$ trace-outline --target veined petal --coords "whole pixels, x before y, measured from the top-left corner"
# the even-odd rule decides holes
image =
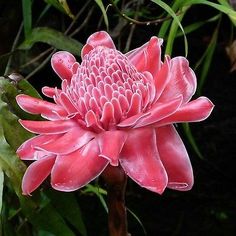
[[[108,33],[104,31],[100,31],[91,35],[87,40],[86,44],[83,48],[81,53],[82,59],[87,54],[94,48],[98,46],[108,47],[109,48],[114,49],[116,48],[113,42],[113,41]]]
[[[131,178],[141,186],[160,194],[163,192],[167,185],[168,180],[166,172],[162,163],[160,159],[156,144],[155,130],[151,128],[145,128],[141,129],[137,129],[129,131],[128,137],[124,145],[120,155],[120,163],[127,175]]]
[[[169,126],[164,126],[156,129],[156,135],[157,145],[161,160],[164,166],[168,176],[168,183],[167,187],[173,189],[182,191],[186,191],[191,189],[194,181],[192,167],[189,158],[188,154],[182,141],[175,129],[173,125],[167,125]]]
[[[45,180],[50,173],[53,166],[56,158],[55,155],[51,155],[53,156],[48,156],[42,159],[36,161],[31,164],[27,169],[23,177],[22,184],[22,190],[24,195],[30,195],[34,190],[38,188],[41,183]]]
[[[37,121],[23,120],[19,120],[20,123],[24,128],[33,133],[40,134],[57,134],[64,133],[71,129],[71,128],[76,127],[76,123],[74,121],[70,120],[65,120],[47,121]]]
[[[109,160],[111,165],[116,166],[118,166],[119,162],[118,157],[119,159],[119,155],[125,142],[127,137],[127,132],[119,130],[116,130],[112,131],[105,131],[98,135],[97,139],[100,151],[100,155],[99,156],[103,157]]]
[[[184,104],[188,102],[196,91],[196,78],[195,74],[191,68],[189,67],[189,63],[187,59],[183,57],[176,57],[170,60],[170,68],[169,75],[170,77],[168,83],[165,87],[165,88],[160,97],[158,100],[160,102],[164,102],[168,101],[173,98],[178,96],[181,95],[183,96],[183,102]]]
[[[96,136],[95,135],[94,133],[83,129],[79,127],[74,127],[62,136],[53,142],[42,144],[39,143],[36,147],[39,150],[44,150],[51,153],[63,155],[66,154],[73,152],[80,148],[86,144],[92,139]]]
[[[211,113],[214,107],[214,104],[207,98],[202,96],[192,101],[181,107],[173,114],[154,124],[157,127],[173,123],[192,122],[198,122],[206,119]]]
[[[151,125],[159,121],[164,118],[169,116],[175,112],[178,109],[182,102],[182,97],[180,96],[172,100],[165,103],[157,103],[147,112],[150,112],[150,115],[145,117],[141,119],[136,123],[135,128],[139,128],[144,126]]]
[[[99,149],[96,140],[92,140],[86,145],[81,149],[67,155],[63,156],[58,156],[54,166],[51,173],[51,183],[54,189],[67,192],[76,190],[82,187],[94,179],[101,174],[101,173],[109,163],[105,158],[99,157]]]
[[[16,152],[19,157],[23,160],[34,160],[35,158],[35,146],[39,145],[48,144],[54,142],[60,137],[63,135],[59,134],[53,134],[51,135],[39,135],[32,138],[26,141],[18,148]]]
[[[16,100],[19,105],[23,110],[28,112],[32,114],[40,114],[44,117],[46,117],[49,119],[58,119],[58,115],[61,116],[67,116],[67,113],[64,108],[56,104],[42,100],[42,99],[35,98],[27,95],[22,94],[16,96]]]
[[[139,72],[148,71],[155,77],[160,69],[161,63],[161,49],[160,47],[163,41],[162,39],[158,39],[157,37],[152,37],[149,42],[145,44],[139,48],[135,49],[132,51],[127,53],[126,55],[131,62],[137,69]]]
[[[69,81],[67,82],[70,82],[72,75],[72,67],[73,65],[76,61],[75,57],[70,53],[66,51],[60,51],[54,54],[53,55],[51,59],[51,65],[53,69],[59,77],[63,80],[65,79]]]

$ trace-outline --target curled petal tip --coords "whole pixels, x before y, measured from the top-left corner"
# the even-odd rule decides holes
[[[113,42],[113,41],[108,33],[104,31],[99,31],[93,34],[88,38],[86,43],[82,50],[81,54],[82,58],[87,54],[94,48],[99,46],[103,46],[109,48],[114,49],[116,48]]]
[[[192,189],[193,185],[193,181],[189,182],[191,183],[174,182],[169,182],[167,187],[174,190],[183,191],[188,191]]]
[[[53,69],[62,80],[65,79],[69,81],[71,80],[72,74],[72,67],[73,65],[76,61],[75,57],[70,53],[66,51],[59,51],[52,56],[51,60],[51,64]]]

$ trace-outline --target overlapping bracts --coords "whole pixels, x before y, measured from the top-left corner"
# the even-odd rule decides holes
[[[52,67],[62,81],[61,89],[44,87],[42,92],[55,102],[50,102],[24,95],[18,95],[16,99],[21,108],[29,113],[40,114],[47,120],[37,121],[20,120],[21,125],[31,132],[38,135],[22,144],[17,151],[20,159],[34,161],[28,168],[24,176],[22,184],[23,194],[29,194],[33,191],[51,174],[51,187],[63,191],[74,191],[85,185],[100,175],[108,165],[116,166],[121,165],[127,175],[141,186],[160,194],[164,191],[166,187],[183,191],[191,189],[193,182],[193,174],[191,164],[186,149],[173,124],[183,122],[195,122],[204,120],[209,116],[213,108],[212,102],[207,97],[200,97],[195,100],[190,101],[196,89],[196,77],[189,65],[187,59],[183,57],[177,57],[170,59],[167,55],[163,63],[161,59],[161,48],[162,40],[155,37],[141,47],[127,53],[123,54],[116,49],[112,40],[106,32],[100,30],[89,37],[81,53],[82,61],[80,65],[70,53],[63,51],[54,54],[51,61]]]

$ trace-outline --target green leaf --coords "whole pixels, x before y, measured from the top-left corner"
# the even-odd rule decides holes
[[[104,20],[107,30],[109,30],[109,23],[106,11],[103,3],[102,0],[95,0],[95,1],[101,10],[103,15]]]
[[[196,69],[201,63],[202,65],[202,67],[198,84],[197,91],[197,95],[201,95],[204,83],[205,83],[207,77],[211,64],[213,57],[217,44],[218,35],[219,29],[220,19],[218,25],[214,31],[213,35],[209,44],[203,55],[198,62],[195,68]]]
[[[4,174],[2,169],[0,165],[0,215],[1,217],[2,206],[2,200],[3,194],[4,180]],[[0,219],[0,223],[1,225],[1,218]],[[0,225],[0,230],[1,230],[1,226]]]
[[[165,38],[166,38],[166,36],[169,26],[170,28],[171,22],[169,19],[168,21],[164,21],[161,25],[161,27],[158,34],[158,37]],[[173,6],[172,4],[171,9],[175,12],[177,12],[180,7],[180,5],[182,2],[182,0],[175,0],[177,1],[173,1]]]
[[[21,181],[23,174],[25,171],[26,167],[23,162],[19,159],[13,150],[7,142],[4,136],[3,128],[2,128],[1,124],[2,122],[0,117],[0,151],[1,149],[0,156],[0,165],[2,169],[9,179],[14,189],[14,190],[18,196],[21,196]]]
[[[161,7],[167,12],[171,15],[174,20],[175,24],[176,23],[183,33],[184,38],[185,52],[185,56],[187,56],[188,52],[188,44],[186,36],[184,30],[180,21],[182,20],[184,12],[188,9],[184,7],[182,10],[184,10],[183,11],[180,16],[177,16],[173,10],[164,2],[160,0],[152,0],[152,1]],[[169,45],[167,45],[167,50],[166,48],[167,54],[170,54],[172,52],[172,48],[173,42],[175,36],[174,34],[174,30],[176,33],[177,29],[175,31],[174,28],[171,34],[169,34],[169,38],[173,39],[170,42],[168,39]],[[172,22],[173,28],[174,26]]]
[[[33,115],[26,112],[21,109],[18,105],[15,98],[17,95],[22,93],[25,94],[32,96],[32,97],[41,98],[39,94],[38,93],[28,81],[24,80],[19,81],[17,84],[11,82],[5,78],[4,77],[0,77],[0,99],[8,105],[10,111],[19,117],[23,119],[31,119],[29,120],[41,119],[39,115]]]
[[[40,230],[46,231],[53,235],[58,236],[58,235],[63,236],[76,236],[72,231],[67,225],[60,214],[59,214],[51,204],[47,204],[44,208],[41,209],[36,212],[32,212],[32,214],[28,216],[28,217],[30,221],[34,226]]]
[[[26,140],[33,137],[34,135],[26,130],[19,124],[18,120],[19,118],[9,111],[7,104],[4,104],[0,105],[0,115],[1,123],[3,130],[5,138],[9,145],[16,151],[19,146]]]
[[[46,43],[60,50],[65,50],[70,52],[75,55],[80,55],[81,50],[83,45],[79,42],[77,40],[73,39],[70,37],[65,35],[61,32],[50,28],[44,27],[39,27],[33,29],[30,34],[27,38],[18,48],[19,49],[23,50],[27,50],[31,48],[35,43],[39,42]]]
[[[31,0],[22,0],[23,19],[24,26],[24,30],[25,38],[27,38],[31,31],[32,27],[32,12],[31,10],[32,4]]]
[[[200,159],[204,159],[204,158],[194,138],[191,131],[190,127],[188,123],[184,123],[183,122],[182,127],[187,138],[190,144],[197,155]]]
[[[127,210],[134,218],[139,224],[141,227],[145,236],[147,236],[147,233],[143,224],[137,215],[132,211],[128,208],[127,209]]]
[[[47,3],[53,6],[57,9],[66,14],[71,18],[74,19],[75,17],[72,13],[70,9],[66,0],[43,0]]]
[[[236,11],[228,4],[224,1],[219,1],[222,3],[220,4],[219,4],[204,0],[189,0],[187,1],[186,1],[185,5],[202,4],[210,6],[225,14],[229,16],[229,17],[232,21],[235,26],[236,24]]]
[[[96,194],[96,195],[99,199],[106,212],[108,212],[108,208],[103,196],[103,195],[107,195],[107,191],[99,187],[98,185],[94,186],[92,184],[88,184],[84,187],[87,188],[81,192],[85,193],[89,193],[88,192]]]
[[[47,191],[46,194],[49,198],[51,201],[51,203],[60,214],[65,219],[78,230],[82,236],[86,236],[87,234],[86,228],[82,218],[81,211],[77,201],[74,193],[68,193],[56,192],[52,190],[51,191]]]
[[[20,81],[17,84],[17,88],[21,93],[29,95],[36,98],[40,98],[40,99],[42,98],[38,92],[27,80],[24,79]]]
[[[217,15],[206,20],[202,21],[195,22],[189,25],[184,27],[185,33],[186,35],[193,32],[202,27],[208,23],[214,22],[220,18],[221,17],[221,13],[219,14],[217,14]],[[183,34],[180,30],[176,35],[176,37],[182,36]]]

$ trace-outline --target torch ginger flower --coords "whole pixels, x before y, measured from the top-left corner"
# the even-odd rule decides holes
[[[21,125],[29,131],[38,135],[24,142],[17,151],[20,159],[34,161],[28,168],[23,178],[22,185],[23,194],[29,194],[37,188],[50,174],[52,188],[62,191],[73,191],[82,187],[97,177],[109,166],[121,166],[127,175],[141,186],[160,194],[167,188],[185,191],[191,189],[193,184],[193,174],[191,164],[186,149],[173,124],[181,122],[195,122],[204,120],[209,116],[213,108],[212,102],[207,97],[200,97],[195,100],[190,101],[196,89],[196,77],[185,57],[177,57],[170,59],[167,55],[164,62],[161,61],[161,48],[162,40],[154,36],[144,45],[127,53],[123,54],[116,49],[112,40],[106,32],[102,31],[91,34],[81,52],[82,61],[80,65],[69,52],[62,51],[55,53],[51,60],[52,68],[62,80],[61,89],[45,87],[41,91],[47,96],[54,99],[54,103],[24,95],[18,95],[16,99],[22,109],[33,114],[41,114],[45,121],[38,121],[20,120]]]

